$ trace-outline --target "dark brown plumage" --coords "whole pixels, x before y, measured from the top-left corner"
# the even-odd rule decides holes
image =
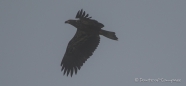
[[[104,27],[104,25],[95,20],[91,19],[93,17],[89,17],[89,15],[87,14],[81,9],[77,14],[75,18],[77,18],[80,20],[68,20],[64,22],[70,24],[73,26],[77,28],[76,34],[74,36],[70,41],[68,44],[66,51],[61,63],[62,68],[61,71],[65,70],[64,71],[64,76],[66,73],[68,77],[69,73],[72,76],[74,72],[77,74],[77,72],[85,62],[93,53],[99,44],[100,40],[99,34],[100,35],[102,35],[106,37],[111,39],[116,40],[118,39],[115,34],[115,32],[112,32],[100,29]]]

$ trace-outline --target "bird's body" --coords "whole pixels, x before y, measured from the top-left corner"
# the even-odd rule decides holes
[[[61,63],[62,69],[60,70],[64,70],[64,75],[67,71],[67,77],[69,73],[70,73],[72,77],[74,70],[76,75],[78,69],[79,71],[81,67],[85,62],[93,53],[99,44],[100,40],[100,36],[98,35],[102,35],[106,37],[111,39],[116,40],[118,39],[115,34],[115,32],[112,32],[100,29],[104,27],[104,25],[95,20],[91,19],[91,17],[89,17],[87,13],[85,16],[85,11],[81,10],[77,12],[76,18],[79,18],[79,20],[69,20],[64,23],[66,23],[70,24],[75,27],[77,28],[76,34],[74,36],[70,41],[68,44],[66,51]]]

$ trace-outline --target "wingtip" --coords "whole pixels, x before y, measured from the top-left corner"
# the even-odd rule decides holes
[[[88,13],[87,15],[86,12],[82,9],[84,8],[80,9],[77,13],[75,18],[86,18],[91,19],[93,17],[90,17]]]

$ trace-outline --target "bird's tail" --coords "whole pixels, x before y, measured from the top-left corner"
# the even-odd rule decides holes
[[[100,35],[102,35],[113,40],[118,40],[118,39],[115,34],[115,32],[108,31],[104,30],[101,30],[100,33]]]

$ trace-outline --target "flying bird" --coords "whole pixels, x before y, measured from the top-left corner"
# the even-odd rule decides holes
[[[107,31],[102,29],[100,29],[104,27],[104,25],[93,19],[90,18],[93,18],[88,15],[90,14],[86,14],[84,10],[82,9],[78,11],[75,18],[77,18],[77,20],[73,20],[71,19],[64,22],[67,23],[77,28],[77,30],[73,38],[70,40],[66,49],[66,51],[63,58],[61,62],[61,71],[64,71],[64,75],[67,74],[67,76],[70,74],[72,78],[73,73],[77,74],[77,72],[85,62],[93,53],[99,44],[100,40],[100,35],[101,35],[113,40],[118,40],[118,39],[115,34],[115,32]]]

